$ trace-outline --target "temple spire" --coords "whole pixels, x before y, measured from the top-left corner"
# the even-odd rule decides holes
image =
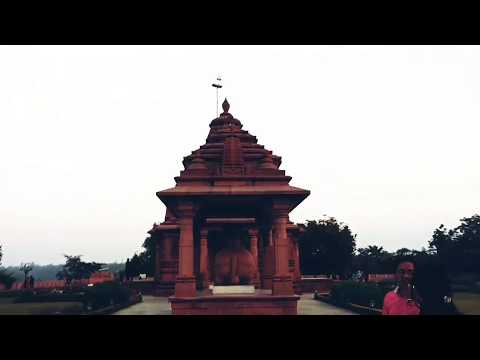
[[[227,114],[229,110],[230,106],[230,105],[227,100],[226,97],[223,103],[222,102],[223,114]]]

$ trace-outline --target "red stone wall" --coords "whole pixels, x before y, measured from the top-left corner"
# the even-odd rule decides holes
[[[89,284],[96,284],[114,280],[115,278],[113,273],[107,272],[100,272],[98,273],[94,273],[91,278],[87,279],[75,280],[72,281],[72,285],[76,285],[85,286]],[[34,281],[34,289],[63,289],[65,286],[65,280],[44,280],[42,281]],[[14,290],[23,289],[23,281],[21,282],[16,282],[13,284],[11,289]]]

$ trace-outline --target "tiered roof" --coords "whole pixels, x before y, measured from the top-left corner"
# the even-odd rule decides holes
[[[184,170],[175,178],[176,186],[172,188],[157,192],[157,196],[168,206],[168,201],[174,197],[194,196],[255,195],[265,196],[280,195],[295,195],[299,199],[298,203],[309,195],[309,191],[288,185],[292,177],[285,175],[285,171],[279,169],[281,162],[281,157],[275,155],[257,142],[257,138],[244,129],[241,122],[229,113],[230,106],[226,98],[222,105],[223,113],[210,123],[210,130],[205,144],[183,159]]]

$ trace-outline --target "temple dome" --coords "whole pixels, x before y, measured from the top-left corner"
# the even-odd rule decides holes
[[[235,118],[228,112],[230,107],[229,103],[228,103],[227,99],[225,99],[222,105],[224,111],[223,112],[219,117],[213,120],[210,124],[210,128],[213,130],[220,130],[223,128],[235,128],[239,131],[243,126],[239,120]]]

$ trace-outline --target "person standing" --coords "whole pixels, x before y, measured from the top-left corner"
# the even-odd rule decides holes
[[[420,315],[420,301],[414,286],[413,281],[415,265],[412,261],[402,261],[398,266],[396,272],[396,277],[399,285],[393,290],[389,292],[385,295],[382,313],[382,315]]]

